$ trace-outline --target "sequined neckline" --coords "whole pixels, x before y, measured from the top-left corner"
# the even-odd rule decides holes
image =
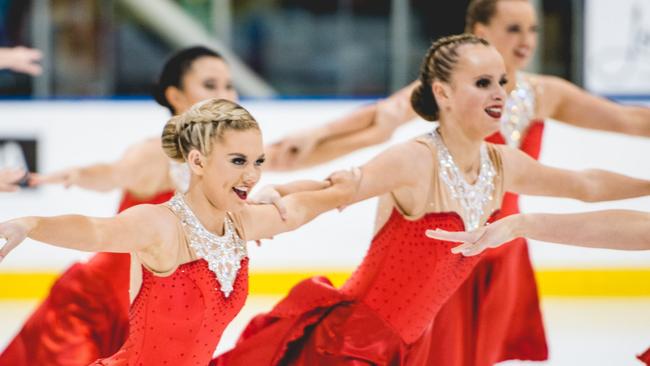
[[[454,161],[439,133],[437,127],[430,134],[438,153],[439,168],[439,176],[448,188],[452,198],[458,202],[461,207],[461,211],[460,215],[465,225],[466,229],[470,231],[478,228],[481,222],[486,204],[493,199],[493,194],[495,189],[494,180],[496,175],[496,171],[487,151],[487,147],[485,142],[482,143],[480,150],[480,169],[478,177],[475,183],[471,184],[467,182]]]
[[[247,253],[246,242],[239,237],[230,218],[226,215],[224,219],[224,235],[220,236],[208,231],[201,223],[187,204],[181,194],[176,194],[168,203],[169,207],[179,216],[182,225],[188,238],[189,244],[199,258],[205,259],[208,264],[209,269],[214,272],[221,286],[221,290],[227,298],[233,290],[233,285],[235,281],[243,259],[247,257]]]
[[[535,94],[532,86],[523,73],[517,73],[516,79],[516,86],[510,93],[506,101],[504,112],[501,118],[500,132],[504,138],[507,145],[514,148],[519,148],[521,144],[522,138],[534,117],[535,109]]]

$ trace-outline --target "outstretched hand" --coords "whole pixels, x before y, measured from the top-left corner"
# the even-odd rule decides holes
[[[446,241],[463,243],[451,249],[452,253],[457,254],[461,254],[465,256],[474,256],[479,254],[489,248],[495,248],[514,239],[515,237],[509,220],[503,219],[486,226],[482,227],[470,232],[450,232],[438,229],[434,230],[427,230],[425,234],[430,238]]]
[[[24,219],[17,219],[9,221],[0,224],[0,262],[27,237],[29,231],[29,227]]]
[[[268,163],[267,166],[272,170],[280,171],[293,169],[312,153],[318,144],[320,139],[317,134],[310,131],[302,131],[286,137],[270,146],[267,150]]]
[[[346,191],[348,197],[348,201],[352,200],[358,191],[361,180],[362,175],[361,168],[355,167],[348,170],[343,170],[337,171],[332,174],[326,179],[331,182],[333,186]],[[345,205],[338,207],[339,211],[341,211],[347,206]]]
[[[39,63],[42,58],[42,54],[40,50],[20,46],[11,48],[2,49],[0,53],[0,64],[16,72],[19,72],[35,76],[42,74],[42,67]]]
[[[75,168],[57,172],[48,174],[33,174],[30,180],[30,186],[38,186],[46,184],[62,184],[66,189],[77,183],[79,176],[79,170]]]
[[[274,185],[268,185],[263,187],[248,198],[247,203],[252,204],[271,204],[275,206],[281,216],[282,220],[286,220],[287,216],[287,211],[286,207],[283,202],[281,194],[277,191]]]

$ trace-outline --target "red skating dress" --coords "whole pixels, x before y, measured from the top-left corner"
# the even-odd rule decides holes
[[[244,305],[248,291],[248,261],[245,241],[240,239],[241,225],[237,217],[225,218],[223,236],[214,235],[204,228],[181,197],[177,194],[166,206],[177,216],[179,229],[185,243],[179,251],[179,266],[165,273],[156,273],[143,266],[141,287],[130,308],[128,338],[117,352],[108,358],[98,360],[91,365],[131,366],[142,365],[204,366],[209,363],[225,328]]]
[[[0,366],[28,366],[37,365],[60,366],[84,366],[101,357],[110,356],[120,348],[128,334],[129,284],[130,254],[112,253],[98,253],[87,262],[74,264],[61,275],[53,285],[48,295],[26,322],[20,331],[0,356]],[[126,192],[119,207],[120,212],[135,205],[147,203],[155,204],[167,202],[172,196],[174,192],[163,192],[148,200],[140,200]]]
[[[527,241],[521,238],[498,248],[487,251],[467,280],[442,308],[434,326],[434,335],[431,347],[431,365],[460,366],[490,366],[501,361],[518,359],[539,361],[548,359],[548,350],[535,277],[529,255]],[[487,138],[489,142],[517,147],[535,159],[539,159],[544,123],[540,120],[533,120],[522,125],[520,121],[529,121],[534,109],[534,92],[524,76],[520,74],[514,91],[510,94],[502,121],[502,132]],[[505,193],[501,209],[495,219],[499,219],[519,212],[518,195],[510,193]]]
[[[345,365],[410,365],[433,365],[429,361],[433,327],[438,311],[472,271],[480,257],[465,257],[449,252],[455,244],[428,239],[424,234],[426,229],[439,228],[451,231],[465,230],[464,220],[454,211],[461,211],[459,203],[451,197],[447,187],[438,174],[438,159],[434,158],[435,163],[430,172],[422,172],[431,175],[431,184],[422,215],[406,216],[396,205],[388,212],[389,217],[374,237],[364,260],[340,290],[334,288],[328,280],[322,277],[308,279],[295,286],[288,295],[268,313],[255,317],[243,333],[235,348],[212,361],[211,366],[290,365],[318,366]],[[485,203],[479,224],[488,220],[489,213],[498,208],[502,195],[502,166],[498,151],[488,144],[489,155],[495,170],[493,198]],[[419,138],[435,151],[431,137]]]

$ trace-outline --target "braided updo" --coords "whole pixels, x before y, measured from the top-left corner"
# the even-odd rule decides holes
[[[182,114],[172,117],[165,125],[162,135],[162,146],[164,151],[172,160],[180,162],[185,161],[190,151],[195,149],[207,156],[211,152],[213,139],[216,138],[221,139],[226,130],[243,130],[254,129],[259,130],[259,125],[248,111],[238,104],[228,100],[215,98],[198,103]]]
[[[422,63],[419,76],[420,85],[414,89],[411,95],[411,104],[416,113],[426,120],[431,121],[436,121],[439,117],[439,108],[432,90],[432,83],[436,80],[449,83],[451,79],[451,75],[455,66],[459,59],[458,48],[463,45],[472,44],[481,44],[489,47],[489,43],[486,40],[470,34],[462,34],[444,37],[439,39],[432,44],[425,56]]]

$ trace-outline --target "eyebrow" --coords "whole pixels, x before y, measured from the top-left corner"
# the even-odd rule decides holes
[[[227,155],[229,156],[236,157],[246,158],[248,157],[244,154],[240,153],[231,153]],[[263,154],[259,156],[258,159],[263,159],[265,158],[265,154]]]

